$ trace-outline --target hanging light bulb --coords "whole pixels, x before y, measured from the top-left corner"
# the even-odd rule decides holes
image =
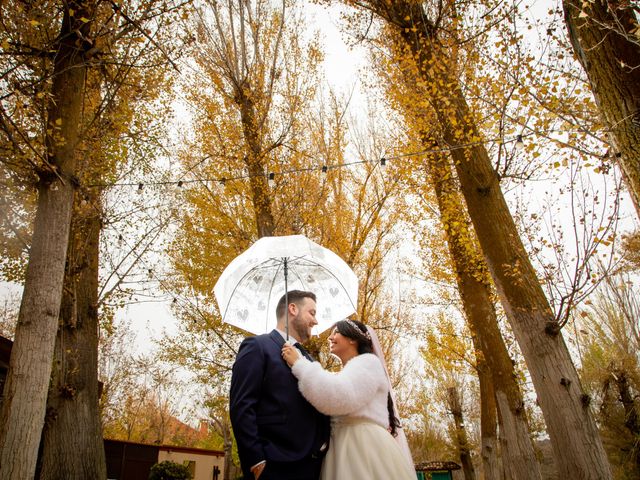
[[[219,181],[220,185],[224,187],[226,183],[226,178],[224,177],[220,178]]]
[[[273,188],[275,185],[275,174],[274,172],[270,172],[268,175],[268,183],[270,188]]]
[[[144,187],[143,183],[139,183],[138,186],[137,193],[140,194],[142,193]]]
[[[386,158],[382,157],[380,160],[380,164],[381,166],[385,166],[386,164]]]
[[[180,187],[184,186],[183,185],[183,181],[181,180],[180,180],[177,182],[177,186]]]
[[[516,149],[521,150],[524,148],[524,144],[523,137],[521,134],[518,134],[515,143],[515,147]]]
[[[327,165],[323,165],[321,171],[323,172],[321,173],[326,173],[328,169]]]

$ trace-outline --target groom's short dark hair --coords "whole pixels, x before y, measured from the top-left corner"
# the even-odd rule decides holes
[[[279,319],[284,317],[286,308],[285,302],[294,303],[299,306],[304,298],[308,298],[313,299],[311,300],[316,301],[316,295],[312,292],[297,290],[293,290],[288,292],[288,299],[286,299],[286,295],[283,295],[279,301],[276,308],[276,318]]]

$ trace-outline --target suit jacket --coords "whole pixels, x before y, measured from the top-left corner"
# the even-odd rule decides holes
[[[274,330],[270,333],[247,338],[242,342],[233,367],[230,392],[230,415],[243,471],[247,478],[253,478],[250,474],[250,468],[263,460],[282,462],[291,462],[301,460],[319,452],[322,445],[329,442],[330,426],[329,417],[321,414],[303,398],[299,390],[297,380],[280,354],[284,340],[278,331]]]

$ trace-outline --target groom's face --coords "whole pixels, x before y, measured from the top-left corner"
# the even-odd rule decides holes
[[[298,340],[302,343],[308,341],[311,336],[312,328],[317,325],[316,316],[316,303],[312,298],[304,297],[298,306],[297,304],[297,313],[290,321],[290,327]]]

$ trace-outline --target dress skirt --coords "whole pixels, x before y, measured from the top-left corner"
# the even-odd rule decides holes
[[[332,418],[331,429],[331,442],[322,466],[321,480],[416,480],[416,472],[405,456],[394,438],[385,428],[368,420],[345,417]]]

